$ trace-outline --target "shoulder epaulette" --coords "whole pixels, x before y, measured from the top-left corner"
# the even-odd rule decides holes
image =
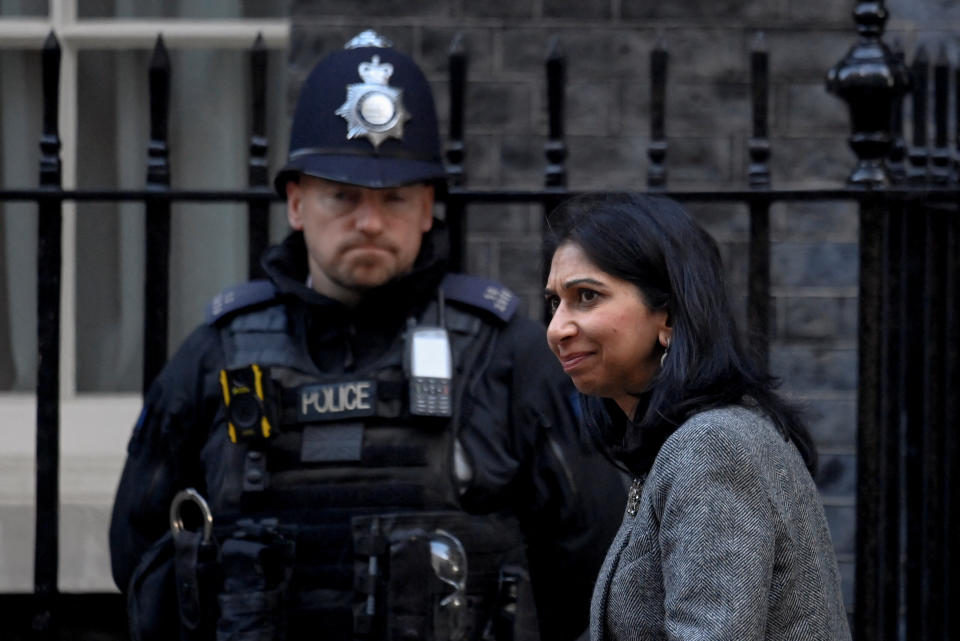
[[[506,287],[494,280],[472,275],[450,273],[446,275],[440,285],[445,298],[479,308],[491,313],[505,322],[509,321],[515,313],[519,303],[518,297]]]
[[[255,280],[227,287],[217,294],[208,304],[206,314],[206,324],[213,324],[221,318],[236,311],[263,303],[270,300],[276,296],[276,287],[269,280]]]

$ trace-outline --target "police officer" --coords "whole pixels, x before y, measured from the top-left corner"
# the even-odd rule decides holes
[[[114,507],[110,536],[113,576],[127,598],[134,639],[296,639],[561,640],[576,638],[585,628],[592,583],[623,509],[624,494],[619,475],[579,440],[572,390],[547,349],[542,326],[520,317],[514,294],[494,281],[447,272],[445,230],[433,214],[435,198],[444,193],[444,176],[432,91],[419,68],[376,33],[365,32],[318,64],[303,85],[292,125],[288,164],[276,175],[275,189],[286,198],[291,234],[262,259],[269,279],[229,288],[213,299],[206,322],[192,333],[151,386],[131,440]]]

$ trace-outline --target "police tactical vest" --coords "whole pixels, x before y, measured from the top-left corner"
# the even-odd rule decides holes
[[[311,358],[304,339],[267,283],[247,285],[214,299],[211,318],[219,328],[226,358],[223,380],[225,399],[203,451],[208,498],[220,538],[223,580],[217,641],[244,637],[250,628],[263,627],[263,638],[299,638],[294,629],[324,629],[329,639],[536,639],[536,625],[521,535],[515,518],[505,514],[470,516],[459,510],[458,498],[469,486],[475,461],[457,441],[458,426],[470,408],[464,397],[471,382],[480,377],[501,325],[513,315],[517,302],[510,292],[489,280],[452,274],[443,282],[441,301],[432,303],[414,323],[435,325],[441,317],[449,335],[453,366],[451,417],[413,415],[411,408],[402,334],[377,361],[349,374],[328,375]],[[247,575],[264,558],[277,563],[256,580]],[[250,397],[232,396],[227,390],[246,391]],[[254,564],[244,554],[258,555]]]

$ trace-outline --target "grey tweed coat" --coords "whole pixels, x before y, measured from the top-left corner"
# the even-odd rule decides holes
[[[834,641],[850,639],[837,566],[819,494],[796,448],[761,413],[739,406],[701,412],[686,421],[663,443],[638,497],[628,500],[628,509],[599,574],[591,605],[590,637],[592,641],[658,640],[767,641]]]

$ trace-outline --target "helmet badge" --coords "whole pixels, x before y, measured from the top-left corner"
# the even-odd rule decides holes
[[[388,137],[403,139],[403,123],[411,117],[402,104],[402,90],[387,84],[393,72],[393,65],[389,63],[380,63],[380,56],[374,55],[370,61],[359,63],[358,72],[363,82],[348,85],[346,101],[334,112],[346,120],[348,129],[346,138],[351,139],[366,136],[376,149]]]

